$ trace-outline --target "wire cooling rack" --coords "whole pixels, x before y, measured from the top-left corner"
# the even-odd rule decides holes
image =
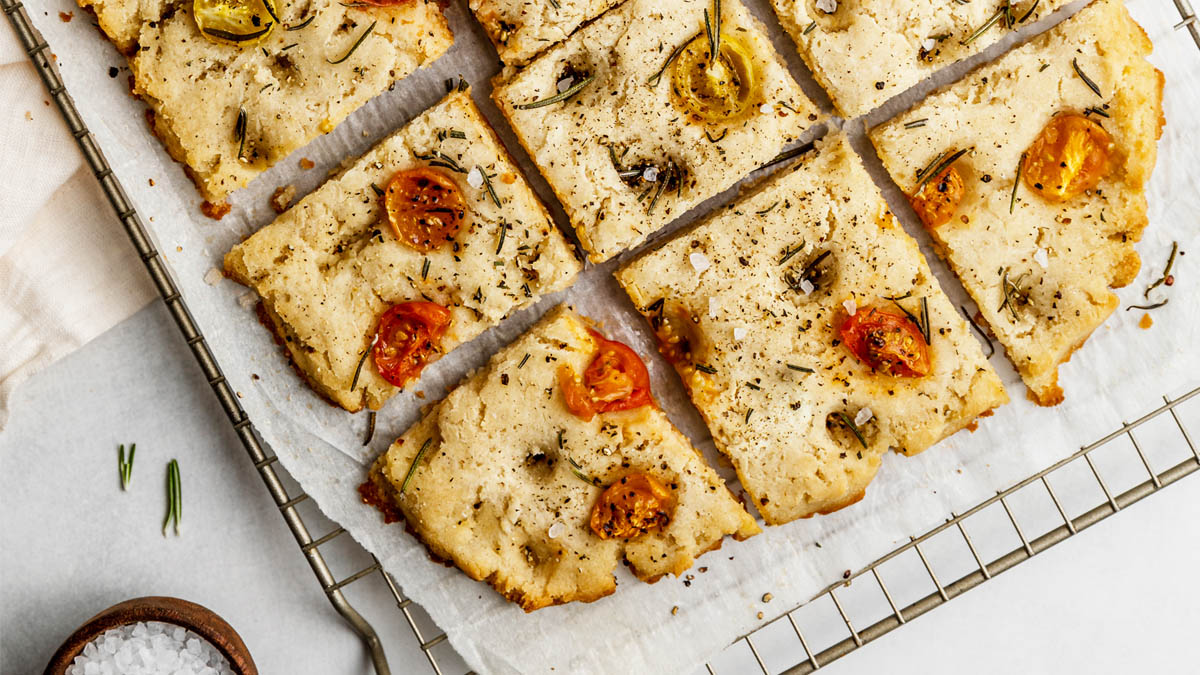
[[[818,669],[943,604],[999,574],[1200,469],[1200,451],[1176,409],[1200,394],[1200,387],[1174,398],[1163,397],[1163,404],[1135,421],[1126,423],[1063,460],[1031,476],[901,546],[858,571],[847,573],[808,602],[786,611],[730,645],[706,670],[714,675],[719,671],[805,674]],[[345,576],[336,577],[322,549],[347,533],[340,525],[315,538],[299,507],[311,499],[305,492],[289,487],[277,456],[258,439],[254,426],[231,389],[139,216],[77,110],[49,54],[50,47],[31,21],[21,1],[0,0],[0,7],[7,16],[128,235],[212,389],[331,604],[364,642],[378,675],[391,675],[383,644],[373,625],[349,602],[344,591],[353,584],[383,583],[435,674],[444,675],[451,662],[459,673],[462,663],[450,652],[445,633],[434,627],[375,560]],[[1182,20],[1174,28],[1187,30],[1200,49],[1200,27],[1189,0],[1173,0]],[[1157,426],[1153,450],[1147,451],[1134,432]],[[1068,485],[1072,499],[1060,498],[1059,483]],[[988,533],[977,547],[971,531]],[[1129,487],[1130,477],[1140,472],[1147,476]],[[1154,470],[1174,453],[1167,469]],[[953,561],[955,544],[960,552],[957,566]],[[1029,508],[1040,496],[1043,508]],[[1109,488],[1116,484],[1128,486],[1122,491]],[[1163,437],[1163,420],[1170,427]]]

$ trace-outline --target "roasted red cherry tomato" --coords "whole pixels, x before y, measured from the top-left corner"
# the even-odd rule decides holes
[[[589,527],[600,539],[630,539],[647,533],[661,531],[670,522],[675,504],[674,494],[661,482],[652,476],[642,473],[632,473],[615,482],[603,492],[591,512]]]
[[[930,358],[927,345],[917,325],[906,316],[873,308],[865,307],[845,319],[839,329],[839,334],[844,345],[857,359],[871,367],[873,371],[900,377],[921,377],[930,373]]]
[[[381,376],[394,386],[402,387],[409,381],[417,377],[430,358],[439,348],[440,340],[451,320],[451,313],[445,308],[432,302],[416,301],[398,304],[387,310],[380,319],[373,354],[377,369]]]
[[[597,352],[581,377],[577,376],[569,366],[563,366],[559,372],[559,380],[566,404],[573,414],[588,421],[597,413],[632,409],[653,403],[648,372],[640,357],[630,348],[622,343],[606,339],[597,332],[588,330],[598,344]]]
[[[432,251],[455,237],[465,218],[465,202],[461,192],[452,178],[443,172],[429,167],[421,167],[398,172],[390,181],[384,195],[384,200],[390,225],[396,238],[420,252]]]

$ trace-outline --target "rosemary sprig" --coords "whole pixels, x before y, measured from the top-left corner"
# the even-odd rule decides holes
[[[127,462],[125,456],[125,447],[123,444],[119,446],[119,473],[121,482],[122,490],[127,491],[131,482],[132,472],[136,448],[136,444],[131,444]]]
[[[512,107],[519,110],[525,110],[534,109],[542,107],[567,100],[580,92],[597,77],[593,74],[572,85],[565,90],[547,98],[528,103],[516,104]]]
[[[989,347],[989,352],[987,358],[991,358],[995,353],[995,346],[991,339],[983,329],[978,324],[967,310],[965,306],[959,306],[970,325],[987,343]]]
[[[273,2],[272,0],[263,0],[263,4],[267,12],[271,18],[276,24],[281,23],[276,13]]]
[[[1126,311],[1130,311],[1134,309],[1147,310],[1147,311],[1159,308],[1168,304],[1169,299],[1165,299],[1160,302],[1148,305],[1132,305],[1126,308]]]
[[[376,423],[376,413],[373,409],[368,412],[368,425],[366,434],[362,446],[368,446],[371,442],[375,433]]]
[[[1099,97],[1103,98],[1103,95],[1097,83],[1090,78],[1081,68],[1077,62],[1077,58],[1072,58],[1072,66],[1076,74],[1081,78],[1085,85],[1095,93]]]
[[[167,467],[167,498],[168,506],[162,529],[163,537],[167,536],[169,524],[173,521],[175,534],[179,536],[182,513],[182,502],[181,479],[177,460],[171,459]]]
[[[931,345],[931,340],[928,313],[927,298],[921,297],[921,312],[920,317],[916,316],[902,305],[900,301],[911,297],[911,292],[903,296],[885,298],[890,301],[911,321],[916,324],[923,338],[927,345]]]
[[[969,151],[969,149],[962,149],[952,153],[948,151],[942,154],[918,174],[917,178],[918,182],[912,193],[913,195],[920,194],[926,183],[935,177],[938,176],[958,159]]]
[[[361,356],[356,366],[350,388],[351,391],[357,389],[357,386],[363,365],[368,355],[372,350],[378,340],[378,332],[372,338],[370,343]]]
[[[959,43],[964,46],[969,45],[987,32],[990,28],[1007,15],[1010,10],[1010,6],[1007,2],[999,9],[981,26],[972,33],[966,38]]]
[[[1001,311],[1008,309],[1014,321],[1017,321],[1016,300],[1028,300],[1017,284],[1025,275],[1023,275],[1014,282],[1009,277],[1009,268],[1005,267],[1000,269],[1000,274],[1002,277],[1002,289],[1004,297],[1003,302],[997,311]]]
[[[710,66],[716,63],[719,57],[720,43],[721,13],[720,0],[714,0],[711,18],[707,7],[704,12],[705,22],[705,27],[709,44],[710,62]]]
[[[237,159],[242,159],[244,151],[244,144],[247,128],[247,118],[245,110],[239,107],[238,115],[235,122],[235,137],[238,142],[238,148]]]
[[[213,37],[235,43],[245,42],[254,40],[265,35],[272,29],[273,23],[268,23],[260,30],[249,33],[241,34],[214,28],[210,28],[206,27],[202,29],[203,32]]]
[[[1034,0],[1034,1],[1029,8],[1021,17],[1016,23],[1021,24],[1028,20],[1034,13],[1040,2],[1040,0]]]
[[[414,475],[419,464],[432,442],[432,438],[427,438],[422,445],[412,462],[409,468],[398,492],[398,496],[402,496],[409,485]]]
[[[289,31],[293,31],[300,30],[306,27],[312,23],[317,17],[317,13],[315,12],[311,15],[301,23],[294,26],[288,26],[285,30]]]
[[[689,43],[685,42],[676,47],[669,55],[660,69],[647,79],[647,83],[652,87],[656,87],[662,76],[670,65],[679,55]]]
[[[1020,184],[1023,168],[1025,162],[1027,157],[1027,153],[1023,152],[1020,158],[1018,165],[1010,199],[1010,215],[1014,212],[1018,188]]]
[[[851,431],[863,448],[869,448],[864,437],[859,429],[851,418],[843,412],[838,412],[837,415],[845,426]]]
[[[1170,255],[1166,266],[1160,278],[1147,287],[1144,293],[1144,298],[1149,299],[1149,293],[1163,284],[1172,285],[1173,281],[1171,273],[1178,251],[1178,241],[1173,241]]]
[[[484,184],[489,195],[492,200],[497,207],[501,207],[501,204],[488,175],[482,168],[478,168],[482,176]]]
[[[350,58],[366,38],[366,37],[372,33],[378,21],[373,21],[372,23],[354,43],[346,53],[340,59],[329,61],[331,60],[326,59],[328,63],[335,65],[339,64]]]

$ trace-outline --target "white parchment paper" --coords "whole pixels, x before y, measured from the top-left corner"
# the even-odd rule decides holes
[[[399,395],[382,410],[373,446],[360,446],[367,419],[327,406],[301,383],[255,317],[247,290],[212,273],[229,247],[273,218],[267,199],[277,186],[294,183],[302,196],[318,185],[328,171],[360,153],[440,98],[445,78],[463,75],[475,88],[473,94],[563,225],[562,213],[488,99],[490,78],[500,68],[495,54],[460,0],[447,10],[457,39],[450,53],[370,103],[331,133],[284,161],[233,197],[234,211],[220,223],[200,216],[195,189],[147,130],[142,105],[129,96],[124,61],[69,0],[32,0],[27,6],[48,40],[82,114],[150,229],[227,376],[261,434],[320,507],[380,559],[408,596],[423,605],[471,667],[481,672],[682,672],[691,670],[739,637],[811,597],[847,569],[857,569],[904,541],[1055,461],[1161,402],[1161,396],[1200,383],[1200,316],[1196,301],[1200,183],[1200,53],[1186,32],[1171,29],[1179,18],[1170,2],[1131,0],[1129,6],[1157,45],[1152,61],[1166,73],[1166,126],[1150,191],[1150,225],[1139,247],[1144,263],[1140,278],[1120,293],[1125,304],[1138,303],[1145,285],[1160,274],[1173,240],[1187,253],[1177,260],[1170,305],[1156,311],[1151,331],[1136,327],[1143,312],[1119,310],[1061,370],[1067,402],[1050,410],[1026,402],[1021,382],[999,353],[992,359],[1014,399],[973,433],[961,433],[916,458],[887,457],[865,500],[836,514],[771,529],[744,543],[732,543],[700,560],[709,569],[686,585],[678,578],[642,585],[621,569],[617,593],[596,603],[549,608],[528,615],[458,572],[430,561],[422,545],[360,503],[355,490],[372,458],[419,416],[419,407],[443,393],[558,302],[571,302],[639,351],[651,367],[656,394],[673,419],[712,458],[712,442],[673,374],[654,350],[646,328],[610,275],[616,261],[586,270],[574,287],[518,314],[426,370],[419,387],[429,398]],[[776,47],[812,97],[825,102],[763,0],[746,2],[772,29]],[[862,135],[861,120],[844,126],[899,213],[903,200],[885,178]],[[1062,13],[1015,35],[971,61],[993,58],[1008,44],[1059,20]],[[966,297],[941,263],[929,256],[946,290],[957,303]],[[667,228],[672,231],[734,195],[731,189]],[[894,101],[869,119],[877,122],[907,103]],[[939,75],[939,82],[965,71],[965,63]],[[297,162],[303,155],[318,167],[304,172]],[[58,12],[75,11],[74,21],[61,22]],[[112,65],[123,69],[117,78],[108,77]]]

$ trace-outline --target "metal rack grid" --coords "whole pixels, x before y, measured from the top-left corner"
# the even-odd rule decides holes
[[[802,649],[801,659],[784,665],[783,672],[802,675],[816,670],[899,627],[1043,551],[1200,469],[1200,452],[1175,408],[1200,394],[1200,386],[1175,399],[1164,397],[1164,405],[1117,429],[1061,461],[1029,477],[899,547],[855,573],[848,573],[808,602],[791,609],[734,642],[725,653],[745,647],[752,659],[749,664],[767,674],[781,669],[768,667],[754,639],[786,619]],[[253,424],[230,387],[137,212],[82,119],[49,54],[51,48],[33,24],[20,0],[0,0],[0,7],[6,15],[150,275],[155,286],[332,606],[362,640],[379,675],[391,675],[381,639],[371,624],[347,599],[343,590],[360,580],[380,575],[435,674],[444,675],[443,665],[433,650],[448,639],[443,631],[424,631],[414,613],[415,607],[372,555],[372,563],[338,580],[320,549],[347,532],[340,525],[315,539],[297,507],[310,499],[303,491],[289,491],[276,464],[280,458],[260,442]],[[1151,421],[1168,415],[1191,456],[1157,473],[1132,432]],[[1096,451],[1126,437],[1149,478],[1119,493],[1112,493],[1092,457]],[[986,562],[963,525],[999,503],[1021,545]],[[1104,497],[1098,505],[1070,518],[1048,478],[1082,460]],[[914,551],[935,591],[900,608],[879,571],[886,564]],[[1041,484],[1063,524],[1029,539],[1010,505],[1010,498],[1033,484]],[[922,547],[947,531],[957,535],[968,549],[976,568],[943,584]],[[882,594],[889,612],[863,629],[858,629],[836,591],[867,575]],[[827,599],[832,602],[849,635],[815,652],[795,615]],[[1175,28],[1186,29],[1200,49],[1200,23],[1188,0],[1173,0],[1182,18]],[[715,673],[712,664],[705,664],[709,673]]]

